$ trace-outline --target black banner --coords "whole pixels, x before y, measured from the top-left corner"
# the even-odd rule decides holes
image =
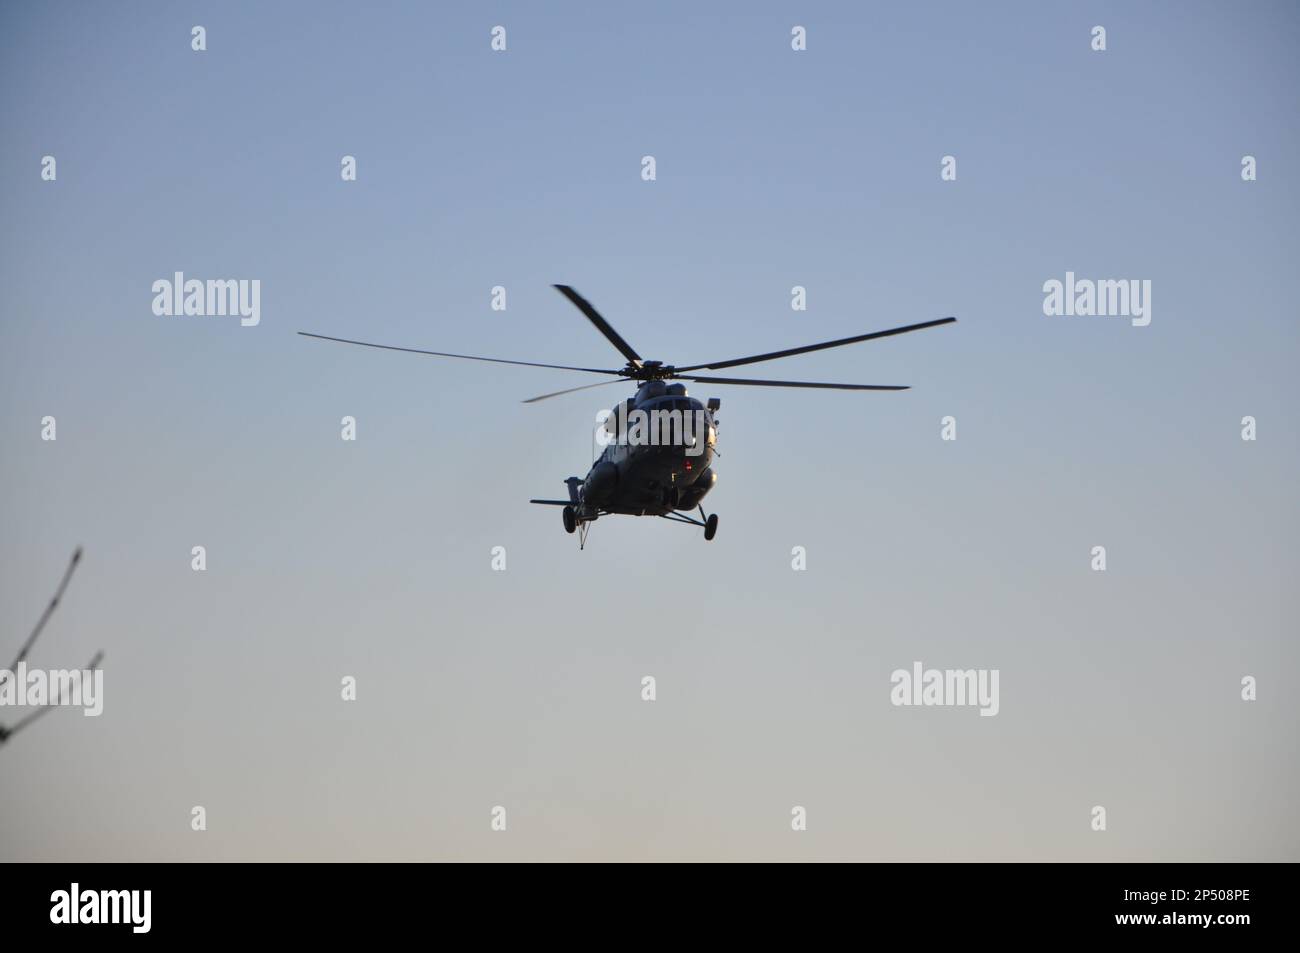
[[[85,940],[202,940],[284,936],[296,939],[396,938],[431,925],[492,924],[535,917],[551,931],[561,920],[622,922],[632,933],[703,915],[715,926],[744,933],[787,927],[796,931],[833,926],[875,932],[922,929],[926,941],[946,937],[1139,937],[1143,940],[1211,938],[1223,942],[1289,932],[1279,900],[1292,871],[1281,865],[820,865],[823,870],[760,869],[765,865],[700,865],[672,870],[670,881],[658,870],[641,882],[642,872],[629,867],[603,875],[574,864],[562,870],[483,870],[483,865],[359,864],[112,864],[9,866],[5,908],[6,936],[57,940],[61,934]]]

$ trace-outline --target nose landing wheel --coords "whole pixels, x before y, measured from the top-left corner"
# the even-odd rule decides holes
[[[711,540],[716,536],[719,518],[717,514],[706,515],[701,503],[699,507],[700,520],[686,516],[682,513],[660,514],[661,518],[703,528],[705,541]]]

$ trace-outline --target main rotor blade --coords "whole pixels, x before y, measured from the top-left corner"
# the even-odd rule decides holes
[[[592,384],[584,385],[541,395],[533,398],[527,399],[521,402],[530,403],[540,401],[545,399],[595,387],[602,386],[613,383],[618,383],[618,381],[603,381]]]
[[[429,355],[522,366],[558,369],[622,376],[620,370],[597,369],[492,358],[393,346],[333,337],[308,332],[298,331],[298,335],[324,340],[382,349]]]
[[[941,319],[889,329],[822,343],[793,348],[747,357],[676,368],[679,373],[702,369],[718,369],[771,360],[814,351],[831,348],[938,326],[956,322],[955,316]]]
[[[571,287],[566,285],[557,284],[553,286],[573,303],[629,361],[636,365],[640,365],[641,359],[637,353],[597,311],[591,304]]]
[[[783,387],[878,391],[898,391],[910,389],[908,385],[878,385],[788,381],[759,379],[744,379],[675,375],[675,378],[701,383]]]

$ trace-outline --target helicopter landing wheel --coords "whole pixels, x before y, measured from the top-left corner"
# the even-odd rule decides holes
[[[572,506],[566,505],[563,509],[562,513],[563,523],[566,533],[571,534],[575,532],[577,524],[576,514]]]
[[[716,534],[718,526],[718,514],[713,514],[708,517],[705,523],[704,537],[706,541],[712,540]]]

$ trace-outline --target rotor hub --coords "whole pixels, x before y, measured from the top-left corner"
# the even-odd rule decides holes
[[[636,363],[629,361],[628,365],[622,372],[625,376],[638,381],[647,381],[672,379],[676,377],[676,368],[671,365],[666,365],[660,361],[643,361]]]

